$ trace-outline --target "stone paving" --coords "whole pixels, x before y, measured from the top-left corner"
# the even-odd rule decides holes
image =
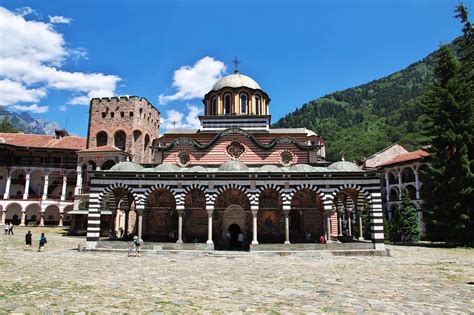
[[[474,250],[461,248],[450,249],[390,246],[392,257],[313,257],[244,255],[200,256],[175,254],[128,257],[123,252],[77,252],[77,245],[84,242],[83,238],[61,236],[59,229],[45,228],[31,228],[35,247],[40,232],[45,230],[48,240],[44,252],[23,252],[23,239],[27,229],[16,227],[14,236],[0,236],[0,313],[81,312],[110,313],[114,312],[147,313],[151,312],[174,313],[336,313],[341,312],[360,313],[469,313],[474,311],[474,285],[467,284],[474,281]]]

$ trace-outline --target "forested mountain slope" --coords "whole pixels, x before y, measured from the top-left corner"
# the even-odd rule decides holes
[[[340,159],[342,154],[349,160],[359,160],[369,156],[393,143],[398,142],[410,150],[426,144],[420,132],[421,123],[419,119],[421,112],[420,101],[424,88],[434,81],[433,71],[436,51],[422,60],[386,77],[355,87],[332,93],[305,104],[300,109],[288,114],[272,126],[277,128],[305,127],[314,131],[326,139],[327,149],[327,159],[331,161]],[[452,44],[450,48],[456,51],[456,45]]]

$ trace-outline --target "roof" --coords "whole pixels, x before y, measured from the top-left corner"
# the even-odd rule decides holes
[[[423,150],[420,149],[415,151],[400,155],[392,159],[385,163],[380,165],[380,166],[384,166],[396,164],[420,159],[430,156],[431,155],[427,152]]]
[[[134,171],[138,171],[143,170],[143,166],[139,164],[134,162],[127,161],[125,162],[121,162],[111,167],[109,171],[121,171],[125,172]]]
[[[375,153],[369,157],[362,160],[365,168],[376,168],[383,164],[388,162],[396,157],[409,152],[409,151],[399,144],[395,143],[387,147],[382,150]]]
[[[214,85],[212,89],[213,90],[219,90],[226,87],[236,88],[241,87],[247,87],[251,89],[257,89],[261,90],[261,88],[257,82],[251,78],[245,75],[241,74],[237,72],[237,73],[232,74],[224,77],[217,81]]]
[[[308,136],[314,136],[318,135],[313,131],[305,128],[269,128],[268,133],[272,134],[305,134]],[[177,129],[167,129],[165,133],[166,135],[171,134],[194,134],[199,132],[201,130],[197,129],[175,128]],[[255,131],[251,133],[253,133],[258,134],[263,132]],[[218,130],[213,132],[218,133]],[[266,131],[262,133],[267,133]]]
[[[81,150],[80,152],[103,152],[118,151],[122,151],[122,150],[112,145],[104,145],[106,146],[95,147]]]
[[[86,138],[74,136],[65,136],[58,139],[54,136],[50,135],[26,134],[18,133],[0,133],[0,143],[21,147],[47,148],[52,149],[65,149],[80,150],[86,148]]]
[[[342,161],[338,161],[331,164],[327,167],[332,171],[361,171],[361,170],[355,163],[343,160]]]

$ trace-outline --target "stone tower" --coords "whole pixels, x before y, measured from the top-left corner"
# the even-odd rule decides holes
[[[102,147],[107,150],[106,146],[113,146],[131,155],[132,160],[139,163],[152,163],[152,157],[151,146],[159,137],[160,117],[160,113],[147,99],[134,96],[127,97],[123,97],[100,98],[93,98],[90,103],[90,107],[87,142],[87,149],[92,149]]]

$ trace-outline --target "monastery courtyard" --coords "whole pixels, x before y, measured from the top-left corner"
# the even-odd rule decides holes
[[[391,250],[392,257],[329,257],[267,256],[236,252],[210,256],[198,255],[168,254],[164,255],[150,254],[137,258],[128,256],[122,252],[77,252],[77,245],[84,242],[83,238],[61,236],[62,230],[49,228],[31,228],[35,247],[40,232],[45,231],[48,238],[45,252],[23,252],[25,228],[16,227],[14,236],[0,236],[0,312],[33,313],[40,311],[65,312],[163,312],[194,313],[209,312],[260,313],[381,312],[468,313],[474,309],[474,249],[448,249],[417,247],[387,246]]]

